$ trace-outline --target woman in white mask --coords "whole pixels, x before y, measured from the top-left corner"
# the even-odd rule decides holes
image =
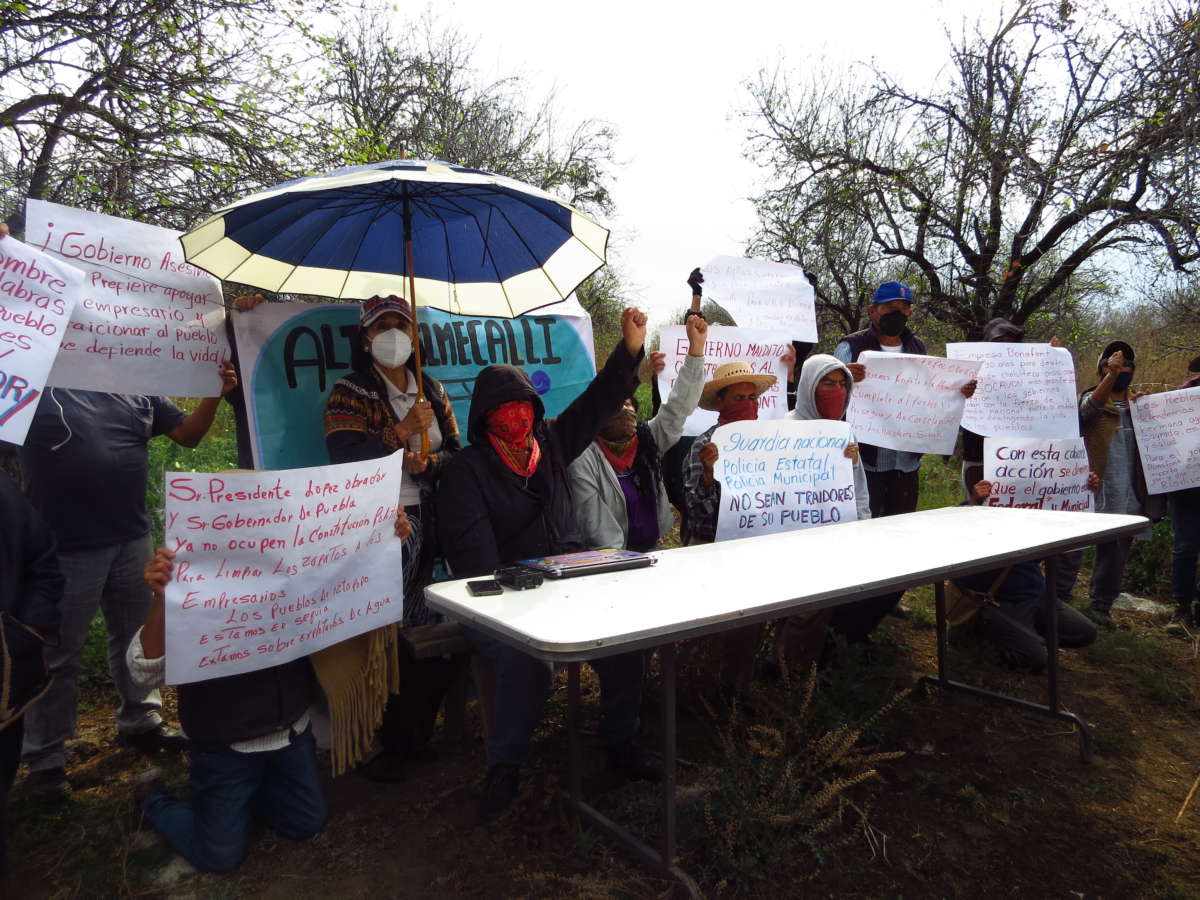
[[[324,416],[325,441],[333,464],[385,457],[403,447],[406,451],[400,500],[414,532],[403,544],[405,624],[422,625],[433,620],[424,603],[423,588],[433,580],[437,530],[433,521],[433,495],[441,469],[461,446],[458,424],[443,385],[422,372],[423,400],[418,400],[417,378],[412,367],[412,311],[405,299],[395,296],[375,296],[363,302],[358,333],[352,337],[351,374],[339,380],[329,395]],[[413,661],[401,659],[404,694],[391,697],[380,733],[385,752],[366,766],[366,775],[382,781],[400,781],[405,760],[426,757],[433,721],[450,678],[449,661],[441,659]],[[422,434],[428,435],[428,450],[422,450]]]

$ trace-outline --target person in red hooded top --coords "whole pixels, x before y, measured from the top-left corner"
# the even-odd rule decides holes
[[[567,467],[591,445],[601,427],[617,413],[636,386],[646,327],[646,316],[634,308],[622,312],[622,339],[590,385],[558,417],[546,418],[540,397],[526,373],[513,365],[492,365],[477,376],[468,419],[468,443],[443,470],[436,497],[438,529],[446,561],[456,579],[491,574],[499,567],[526,559],[586,549],[576,520]],[[467,632],[477,652],[493,667],[496,681],[487,737],[488,769],[480,811],[484,821],[496,817],[509,806],[516,795],[532,732],[541,718],[552,680],[549,666],[506,644],[474,630]],[[620,661],[631,653],[595,662],[602,683],[602,732],[611,766],[629,777],[661,777],[661,763],[634,745],[641,694],[641,660]]]

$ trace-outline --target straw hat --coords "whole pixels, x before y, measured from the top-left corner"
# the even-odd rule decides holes
[[[704,385],[698,407],[708,410],[716,410],[716,393],[726,387],[741,383],[752,383],[760,394],[775,385],[777,376],[754,373],[750,365],[744,362],[731,362],[722,365],[716,369],[712,379]]]

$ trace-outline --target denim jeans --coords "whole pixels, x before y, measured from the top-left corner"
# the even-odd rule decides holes
[[[1173,600],[1186,611],[1197,598],[1197,558],[1200,553],[1200,488],[1169,494],[1170,515],[1174,534],[1171,587]]]
[[[254,818],[270,826],[282,837],[295,840],[308,839],[321,831],[328,818],[328,807],[320,785],[314,739],[310,727],[281,750],[242,754],[227,747],[194,746],[189,750],[191,798],[190,803],[162,794],[149,798],[144,805],[145,820],[160,833],[177,853],[202,872],[226,872],[235,869],[245,857],[250,828]]]
[[[544,705],[551,691],[552,669],[549,663],[534,658],[503,642],[477,631],[468,630],[468,636],[476,650],[491,663],[495,671],[494,707],[491,711],[487,747],[487,765],[519,765],[525,762],[532,733],[544,715]],[[644,659],[643,652],[631,652],[589,662],[598,674],[601,688],[600,740],[605,747],[613,747],[632,740],[638,733]]]
[[[135,734],[151,730],[160,723],[161,698],[158,691],[139,688],[131,679],[125,661],[126,649],[146,618],[151,595],[142,577],[143,566],[152,558],[150,535],[126,543],[58,553],[65,582],[61,608],[60,645],[45,648],[45,660],[53,681],[44,697],[27,712],[22,760],[34,771],[66,767],[65,742],[75,734],[78,699],[78,679],[82,666],[83,649],[97,608],[103,611],[108,637],[107,645],[108,671],[122,700],[115,719],[121,733]]]

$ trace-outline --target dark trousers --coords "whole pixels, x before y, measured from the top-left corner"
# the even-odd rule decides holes
[[[1017,602],[1002,602],[996,605],[986,603],[980,610],[980,622],[986,639],[996,647],[1004,663],[1016,669],[1036,673],[1045,667],[1047,657],[1044,639],[1046,624],[1042,598],[1031,597]],[[1097,638],[1097,629],[1089,620],[1070,607],[1056,601],[1057,606],[1059,643],[1060,647],[1075,648],[1090,645]]]
[[[20,716],[0,731],[0,877],[6,871],[7,857],[7,813],[8,797],[20,762],[24,723],[24,716]]]
[[[1171,587],[1173,599],[1185,613],[1197,599],[1197,558],[1200,553],[1200,488],[1168,494],[1174,539],[1173,544],[1172,571]]]
[[[468,656],[464,653],[462,659],[437,658],[413,659],[402,648],[399,652],[401,693],[390,695],[378,734],[385,752],[402,754],[409,750],[424,746],[431,739],[437,715],[449,686],[462,667],[467,664]]]
[[[525,762],[531,737],[544,712],[544,705],[551,691],[552,673],[551,666],[481,632],[468,630],[468,636],[479,654],[493,667],[495,675],[495,692],[487,743],[487,765],[519,765]],[[601,688],[600,740],[605,747],[615,747],[632,740],[638,732],[645,656],[640,650],[588,662],[598,674]]]
[[[1104,544],[1097,545],[1095,549],[1095,561],[1089,590],[1090,604],[1094,609],[1103,612],[1109,612],[1121,590],[1126,563],[1131,550],[1134,538],[1130,535]]]
[[[304,841],[320,832],[328,818],[328,808],[320,785],[314,738],[310,727],[282,749],[255,753],[241,753],[226,747],[193,746],[190,751],[190,803],[162,794],[149,798],[143,807],[146,820],[160,832],[174,850],[200,871],[225,872],[235,869],[245,857],[251,822],[256,819],[272,827],[281,837]]]
[[[866,471],[872,517],[877,518],[916,511],[919,491],[919,470],[911,472],[892,470],[881,472]],[[904,592],[897,592],[841,605],[833,612],[832,625],[835,632],[842,635],[848,643],[863,642],[900,600]]]

